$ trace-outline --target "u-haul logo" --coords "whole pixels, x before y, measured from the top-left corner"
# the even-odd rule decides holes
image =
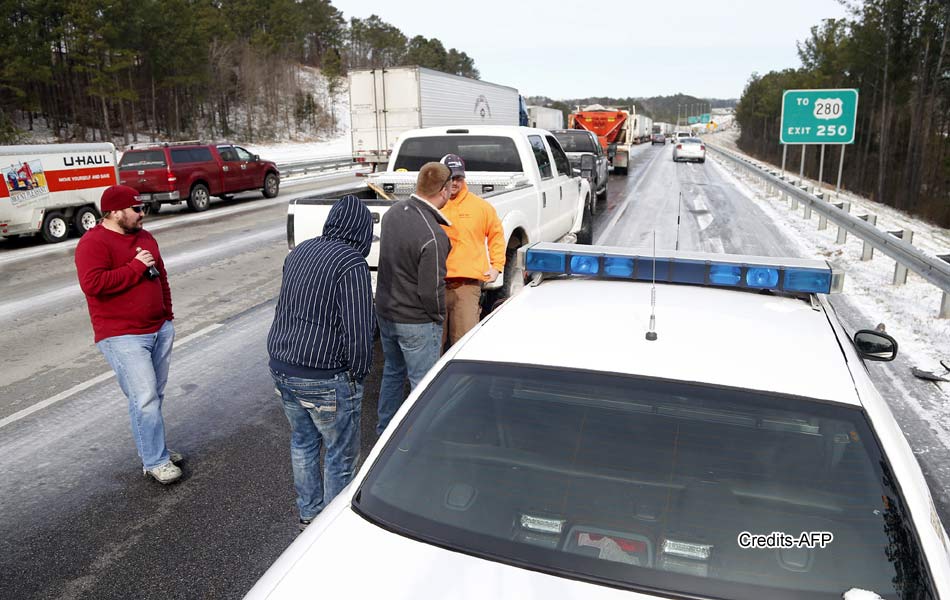
[[[105,165],[110,164],[108,155],[104,154],[99,155],[73,156],[67,156],[63,157],[64,166],[68,167],[77,166],[82,166]]]

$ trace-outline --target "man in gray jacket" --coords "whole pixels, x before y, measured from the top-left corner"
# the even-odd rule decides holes
[[[449,239],[441,225],[452,225],[439,211],[449,199],[450,169],[441,163],[431,162],[423,165],[417,178],[416,191],[409,199],[394,204],[384,215],[381,225],[376,301],[377,319],[385,361],[379,396],[377,434],[381,434],[405,399],[404,383],[407,376],[413,389],[441,356],[443,325],[446,316],[445,293],[446,259],[450,249]]]

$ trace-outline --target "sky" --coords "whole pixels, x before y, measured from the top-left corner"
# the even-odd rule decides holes
[[[345,18],[366,18],[374,13],[409,36],[438,37],[448,49],[453,47],[471,56],[484,81],[515,87],[525,96],[546,96],[556,100],[597,96],[622,97],[647,97],[685,93],[701,98],[739,98],[751,74],[801,66],[795,43],[809,37],[810,28],[826,18],[846,17],[846,9],[836,0],[734,0],[730,2],[701,2],[694,0],[621,0],[617,2],[564,2],[532,0],[477,0],[466,2],[422,0],[370,3],[363,0],[330,0]]]

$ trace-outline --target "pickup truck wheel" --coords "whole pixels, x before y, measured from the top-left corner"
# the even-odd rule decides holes
[[[518,247],[510,246],[506,250],[506,261],[503,274],[504,278],[504,283],[496,297],[492,299],[491,311],[502,300],[506,299],[511,296],[512,285],[515,275],[515,266],[517,258]]]
[[[273,173],[268,173],[264,179],[263,192],[263,196],[266,198],[273,198],[278,195],[280,182],[278,176]]]
[[[98,216],[95,210],[89,206],[85,206],[78,209],[73,218],[73,223],[77,232],[81,236],[86,232],[95,227],[97,222]]]
[[[597,193],[595,202],[593,207],[596,207],[598,203],[602,202],[606,204],[608,196],[609,176],[605,181],[603,187],[601,191]],[[592,215],[596,215],[598,211],[592,209]]]
[[[584,213],[582,219],[581,229],[577,233],[577,244],[590,245],[593,243],[592,221],[592,215],[590,210],[585,205]]]
[[[62,213],[58,211],[53,211],[46,214],[43,221],[41,232],[43,239],[49,243],[56,243],[64,241],[67,238],[69,230],[69,223]]]
[[[209,190],[204,184],[198,183],[192,187],[187,203],[190,209],[197,213],[205,210],[209,207],[210,199]]]
[[[160,213],[161,207],[161,203],[157,202],[150,202],[145,204],[145,213],[149,215],[156,214]]]

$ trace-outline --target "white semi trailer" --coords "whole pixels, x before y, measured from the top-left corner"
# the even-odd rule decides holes
[[[503,125],[519,126],[521,102],[519,92],[514,88],[444,73],[418,66],[352,71],[348,74],[352,145],[352,154],[355,161],[363,163],[386,163],[399,136],[406,131],[422,128],[444,126]]]

